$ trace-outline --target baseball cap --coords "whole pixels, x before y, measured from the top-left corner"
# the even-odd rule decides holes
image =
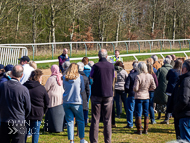
[[[24,56],[20,58],[17,60],[25,61],[29,62],[30,60],[30,58],[28,56]]]
[[[0,70],[3,70],[4,69],[4,65],[0,64]]]
[[[5,72],[12,71],[12,70],[14,66],[9,64],[10,65],[8,65],[4,68],[5,70]]]

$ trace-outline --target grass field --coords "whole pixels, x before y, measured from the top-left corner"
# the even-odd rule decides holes
[[[175,140],[175,135],[174,126],[173,122],[174,122],[173,118],[170,119],[170,123],[169,125],[161,124],[159,123],[164,120],[164,114],[162,114],[162,116],[161,120],[156,120],[157,124],[151,125],[153,124],[149,124],[149,126],[148,135],[142,134],[143,135],[138,135],[134,134],[134,131],[136,131],[136,127],[132,128],[134,129],[127,129],[122,127],[126,126],[126,121],[125,116],[123,113],[120,119],[116,118],[116,122],[117,128],[112,128],[112,142],[115,143],[164,143],[168,141]],[[41,128],[41,133],[39,138],[39,142],[42,143],[69,143],[67,136],[67,129],[64,130],[66,131],[59,133],[55,133],[43,132],[42,126]],[[104,142],[103,129],[103,123],[100,123],[99,126],[99,143],[103,143]],[[89,140],[89,135],[90,127],[86,127],[85,130],[85,138],[88,142]],[[75,137],[74,141],[77,143],[79,143],[79,137],[75,136]],[[30,137],[27,141],[28,143],[31,142],[31,138]],[[76,126],[75,128],[75,134],[76,136]],[[89,117],[90,119],[90,114]]]

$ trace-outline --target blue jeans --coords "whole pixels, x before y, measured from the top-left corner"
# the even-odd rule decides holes
[[[126,91],[123,91],[115,90],[115,97],[114,97],[116,102],[117,116],[119,117],[121,112],[120,109],[120,103],[119,105],[120,98],[121,96],[121,99],[124,105],[125,111],[127,114],[127,100],[126,102],[127,98],[127,93],[124,92]]]
[[[149,111],[149,99],[135,99],[135,106],[136,110],[135,114],[136,112],[136,117],[141,117],[142,113],[142,110],[145,117],[148,117]]]
[[[40,128],[41,122],[42,121],[34,120],[28,120],[26,121],[27,123],[26,122],[27,134],[29,131],[32,135],[32,143],[38,143],[39,135]],[[27,139],[27,135],[26,133],[25,140],[26,142]]]
[[[67,126],[68,138],[70,140],[74,140],[74,117],[76,118],[77,126],[78,124],[79,136],[80,138],[84,138],[84,131],[85,125],[83,112],[83,108],[82,104],[71,104],[63,103],[63,105],[65,112],[65,117],[67,122]]]
[[[88,109],[89,107],[89,103],[91,95],[91,85],[89,85],[90,95],[89,93],[88,104]],[[88,116],[88,110],[87,113],[87,121],[89,119]]]
[[[181,139],[186,140],[189,142],[190,142],[190,118],[182,118],[179,120],[179,124],[180,136]]]
[[[83,110],[83,112],[85,124],[87,124],[88,114],[88,110]]]
[[[135,106],[135,101],[134,96],[129,96],[127,99],[127,124],[129,127],[133,127],[133,114]]]
[[[152,91],[149,92],[150,97],[149,102],[149,109],[151,122],[154,122],[155,121],[154,108],[154,92]]]

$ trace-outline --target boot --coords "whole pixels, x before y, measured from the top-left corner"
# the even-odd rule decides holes
[[[141,122],[141,117],[136,117],[136,123],[137,131],[134,133],[137,134],[141,135],[142,134],[142,130],[140,129],[142,129]]]
[[[149,121],[149,117],[144,117],[144,128],[143,132],[144,134],[148,134],[148,127]]]

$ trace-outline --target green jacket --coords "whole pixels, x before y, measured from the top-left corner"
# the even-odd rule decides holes
[[[167,104],[168,98],[168,97],[165,92],[166,92],[166,90],[168,82],[166,79],[166,76],[169,70],[173,68],[172,67],[170,64],[166,64],[164,65],[159,69],[158,70],[156,74],[157,76],[158,82],[158,86],[154,92],[154,102],[158,104]]]

